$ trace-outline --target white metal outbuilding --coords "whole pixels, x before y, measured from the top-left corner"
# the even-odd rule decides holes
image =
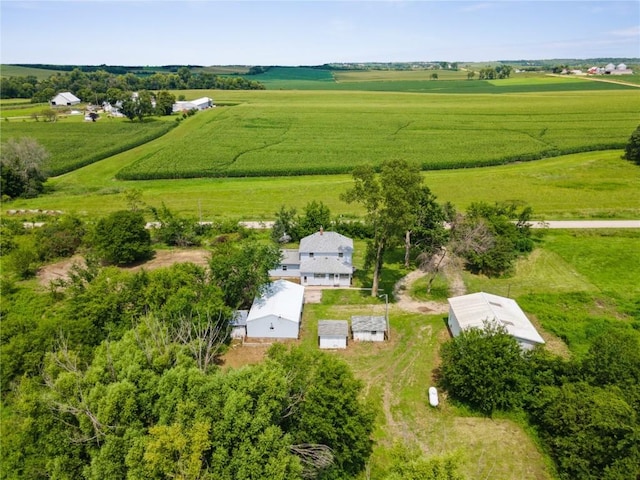
[[[231,333],[230,335],[232,339],[243,339],[246,335],[246,322],[248,315],[249,310],[236,310],[233,315],[231,322]]]
[[[485,322],[495,322],[502,327],[515,338],[523,349],[532,349],[537,345],[546,343],[516,302],[512,299],[483,292],[470,294],[447,299],[450,305],[448,323],[453,337],[458,336],[462,330],[473,328],[483,328]]]
[[[385,316],[351,316],[351,327],[354,340],[363,341],[368,341],[381,342],[385,340],[387,333],[387,324]]]
[[[347,340],[349,331],[348,322],[345,320],[319,320],[318,325],[319,349],[343,349],[347,348]]]
[[[256,297],[248,314],[246,322],[248,338],[298,338],[304,297],[304,286],[284,280],[277,280],[269,285],[260,297]]]

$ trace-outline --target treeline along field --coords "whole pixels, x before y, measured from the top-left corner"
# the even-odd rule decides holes
[[[637,89],[613,91],[594,91],[497,95],[435,95],[406,93],[303,91],[229,92],[209,92],[216,101],[238,104],[204,112],[175,131],[141,149],[137,160],[120,171],[117,178],[132,180],[171,178],[269,176],[348,173],[357,165],[368,163],[376,165],[389,158],[400,158],[420,164],[424,170],[473,167],[504,164],[584,151],[622,148],[640,120],[640,95]]]

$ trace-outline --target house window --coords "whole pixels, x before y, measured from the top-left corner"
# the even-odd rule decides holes
[[[314,258],[314,253],[312,252],[310,252],[309,255],[310,258]]]
[[[314,276],[314,278],[318,279],[322,279],[326,278],[326,274],[322,273],[315,273]]]
[[[287,270],[287,265],[282,265],[282,270],[285,271]]]

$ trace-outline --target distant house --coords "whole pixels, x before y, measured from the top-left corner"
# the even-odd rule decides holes
[[[177,101],[173,106],[173,113],[191,110],[204,110],[215,106],[212,99],[208,97],[202,97],[197,99],[188,101]]]
[[[284,280],[277,280],[269,285],[261,295],[255,299],[247,316],[246,321],[247,338],[298,338],[304,297],[304,287],[300,285]]]
[[[70,92],[61,92],[51,99],[50,102],[51,106],[70,106],[80,104],[81,100]]]
[[[345,320],[318,320],[318,329],[319,349],[345,349],[347,346],[347,340],[349,332],[348,322]]]
[[[357,341],[366,341],[379,342],[384,341],[387,337],[387,324],[385,316],[351,316],[351,327],[353,339]]]
[[[246,335],[246,323],[249,311],[247,310],[235,310],[234,314],[230,323],[231,329],[230,335],[232,339],[244,339]]]
[[[450,298],[448,300],[450,307],[448,321],[449,328],[453,336],[457,336],[464,330],[472,328],[483,328],[485,322],[494,322],[498,325],[504,327],[506,331],[516,339],[522,348],[528,350],[533,348],[537,345],[545,343],[535,328],[514,300],[507,298],[482,292]]]

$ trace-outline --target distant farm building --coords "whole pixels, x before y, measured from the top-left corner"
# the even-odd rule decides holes
[[[304,297],[304,287],[300,285],[284,280],[279,280],[270,284],[260,296],[256,297],[246,319],[247,338],[298,338]]]
[[[301,285],[345,287],[351,286],[353,271],[352,259],[353,255],[353,240],[336,232],[326,232],[322,230],[301,239],[299,250],[282,250],[282,261],[277,267],[268,273],[273,277],[299,277]]]
[[[204,110],[210,108],[214,106],[212,98],[207,97],[202,97],[197,99],[188,101],[177,101],[173,106],[173,113],[192,110]]]
[[[319,349],[345,349],[347,346],[347,340],[349,332],[348,322],[345,320],[318,320],[318,327]]]
[[[387,337],[387,324],[385,316],[351,316],[351,327],[353,339],[357,341],[383,342]]]
[[[535,328],[514,300],[507,298],[482,292],[455,297],[448,299],[450,307],[449,311],[448,324],[453,336],[457,336],[464,330],[472,328],[483,328],[486,322],[495,322],[498,326],[502,326],[509,334],[515,338],[522,348],[528,350],[545,343]]]
[[[50,102],[51,106],[70,106],[80,104],[81,100],[70,92],[60,92],[56,96],[52,98]]]
[[[612,63],[608,63],[605,67],[601,67],[593,66],[588,69],[586,73],[593,75],[629,75],[633,74],[633,70],[629,69],[626,64],[622,63],[616,66]]]
[[[231,329],[230,335],[232,339],[244,339],[246,335],[246,331],[247,319],[249,311],[247,310],[235,310],[234,314],[230,323]]]

